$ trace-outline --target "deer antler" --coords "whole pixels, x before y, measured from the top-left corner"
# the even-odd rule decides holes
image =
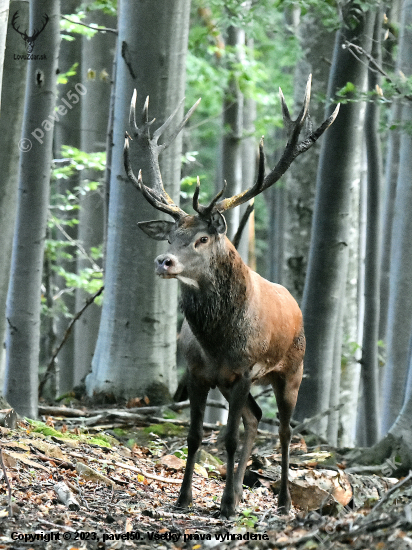
[[[334,121],[338,114],[340,105],[337,105],[334,111],[319,127],[299,143],[299,136],[304,125],[307,121],[310,98],[311,86],[311,75],[309,75],[306,87],[304,100],[302,108],[296,120],[292,120],[281,89],[279,87],[279,92],[282,108],[283,118],[285,126],[288,132],[288,142],[280,159],[273,170],[265,177],[264,174],[264,161],[263,138],[261,139],[259,147],[259,168],[256,183],[250,188],[236,195],[219,201],[222,191],[215,197],[207,207],[202,206],[197,204],[197,210],[201,216],[209,215],[214,211],[223,212],[249,201],[256,196],[279,180],[281,176],[285,173],[295,158],[310,148]],[[195,195],[198,197],[199,191],[197,187]]]
[[[160,171],[158,159],[160,153],[173,142],[199,104],[200,99],[192,106],[175,130],[167,142],[160,145],[158,143],[159,138],[170,125],[180,108],[184,100],[181,101],[176,109],[160,127],[150,137],[150,127],[156,119],[149,120],[148,112],[149,98],[147,96],[142,113],[142,123],[140,127],[136,125],[136,101],[137,93],[135,89],[131,101],[129,119],[129,123],[132,127],[132,132],[135,138],[143,138],[147,140],[151,159],[151,163],[154,168],[155,180],[153,189],[144,185],[140,169],[138,178],[134,175],[129,156],[129,136],[126,132],[124,151],[124,164],[126,172],[130,180],[133,184],[144,196],[149,203],[157,209],[162,211],[170,215],[177,220],[187,215],[180,207],[176,205],[170,196],[165,191]]]

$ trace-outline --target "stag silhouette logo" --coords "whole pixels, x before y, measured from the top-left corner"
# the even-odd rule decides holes
[[[35,42],[38,37],[44,30],[49,20],[48,14],[44,14],[42,21],[42,26],[39,30],[35,29],[31,37],[27,33],[27,29],[23,32],[19,31],[20,27],[16,26],[17,21],[18,17],[18,11],[16,11],[12,19],[12,26],[15,31],[21,35],[25,43],[26,47],[27,54],[31,54],[34,48]]]

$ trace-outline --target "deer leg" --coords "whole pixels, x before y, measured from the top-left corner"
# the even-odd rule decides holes
[[[195,380],[191,374],[188,375],[188,390],[190,401],[190,411],[191,417],[189,431],[187,440],[188,450],[185,472],[179,496],[175,507],[186,508],[192,503],[192,479],[195,462],[195,455],[201,444],[203,435],[203,420],[209,388],[202,382]]]
[[[225,443],[227,454],[227,472],[226,485],[222,496],[221,507],[221,518],[229,518],[235,514],[236,503],[235,492],[234,467],[235,455],[239,440],[239,426],[241,417],[244,411],[245,405],[247,401],[251,383],[247,377],[243,376],[233,384],[228,393],[229,409],[229,415],[226,430]],[[227,391],[223,390],[224,396]]]
[[[249,460],[257,432],[258,425],[262,415],[262,411],[250,393],[249,393],[247,401],[242,413],[242,419],[244,424],[245,432],[243,447],[234,480],[235,504],[236,506],[241,500],[243,492],[243,481],[248,460]]]
[[[303,362],[291,377],[277,376],[272,383],[276,398],[278,407],[279,421],[279,436],[281,447],[282,458],[281,467],[281,477],[280,490],[278,500],[278,511],[281,513],[288,513],[291,506],[291,499],[288,484],[289,456],[289,448],[292,434],[290,426],[290,422],[296,403],[299,388],[302,377],[303,367]]]

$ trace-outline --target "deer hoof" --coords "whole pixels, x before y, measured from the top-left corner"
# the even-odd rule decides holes
[[[235,502],[228,503],[224,503],[222,500],[220,511],[220,519],[227,520],[236,515],[236,507],[234,503]]]
[[[192,501],[191,497],[190,499],[179,498],[176,502],[174,506],[174,508],[183,509],[185,509],[192,505]]]

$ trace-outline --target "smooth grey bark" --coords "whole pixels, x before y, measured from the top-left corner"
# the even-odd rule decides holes
[[[66,73],[75,62],[79,63],[77,74],[68,78],[68,83],[58,85],[59,102],[68,98],[68,94],[75,92],[75,85],[81,81],[80,73],[81,69],[81,40],[78,34],[73,33],[74,41],[63,40],[60,48],[59,61],[59,68],[62,73]],[[81,103],[79,102],[55,123],[54,134],[54,149],[56,157],[61,157],[62,144],[80,148]],[[55,360],[55,366],[54,377],[46,384],[51,386],[50,392],[57,396],[73,389],[74,350],[74,338],[69,337]],[[58,312],[55,321],[55,343],[61,342],[71,319],[62,314],[62,310],[66,310],[70,316],[75,314],[75,297],[73,292],[62,292],[53,304],[54,311]],[[80,173],[78,172],[67,180],[59,180],[56,184],[57,192],[64,195],[68,192],[76,193],[76,189],[80,181]],[[62,13],[66,15],[74,14],[80,3],[79,0],[66,0],[62,7]],[[75,259],[59,259],[57,264],[69,273],[75,271]],[[66,281],[64,277],[55,274],[53,281],[56,289],[62,290],[66,288]],[[75,244],[77,237],[77,225],[71,227],[66,225],[64,229],[71,240]],[[61,211],[59,215],[59,219],[71,218],[74,213]],[[77,249],[74,244],[64,249],[75,257]],[[67,242],[66,236],[57,229],[55,237]]]
[[[363,280],[364,250],[364,228],[366,216],[363,211],[363,182],[366,177],[366,167],[363,161],[364,155],[360,154],[354,171],[360,175],[352,181],[350,216],[349,224],[350,228],[348,246],[349,250],[348,271],[346,284],[342,323],[343,335],[343,342],[341,350],[340,388],[339,432],[338,446],[352,447],[355,442],[360,382],[360,344],[362,340],[363,298],[360,285]],[[360,119],[364,119],[364,107]]]
[[[10,0],[0,0],[0,97],[1,95],[3,75],[3,70],[5,54],[6,44],[6,38],[8,25],[9,13],[9,8]],[[0,103],[0,110],[1,108],[1,101]]]
[[[409,350],[408,365],[408,370],[404,395],[405,395],[402,407],[395,421],[385,436],[376,444],[371,448],[366,450],[358,457],[357,462],[369,464],[384,463],[385,459],[396,457],[394,463],[399,473],[405,473],[412,469],[412,433],[411,429],[412,419],[412,334],[411,337],[411,345]]]
[[[48,207],[55,103],[56,97],[56,74],[60,40],[59,13],[59,0],[32,0],[30,7],[30,32],[41,27],[41,19],[46,12],[49,18],[48,24],[35,42],[35,54],[46,54],[46,59],[28,61],[28,75],[22,137],[30,140],[31,147],[25,142],[29,151],[21,152],[20,163],[18,201],[18,208],[12,256],[10,283],[7,301],[7,317],[8,323],[6,345],[7,358],[6,363],[5,397],[20,415],[37,417],[40,322],[40,302],[42,269]],[[35,131],[38,139],[32,135]]]
[[[365,118],[365,138],[367,158],[367,207],[365,259],[365,277],[364,284],[365,306],[363,325],[363,332],[361,368],[363,384],[364,416],[366,443],[369,447],[376,443],[379,437],[379,422],[380,418],[379,401],[378,344],[379,333],[380,283],[380,254],[381,250],[382,162],[381,146],[379,132],[380,112],[379,103],[375,100],[367,103]],[[381,65],[381,17],[377,17],[375,23],[374,37],[372,49],[372,56]],[[373,91],[380,85],[381,79],[379,74],[369,66],[368,77],[368,90]]]
[[[284,285],[285,284],[284,277],[285,237],[286,217],[286,189],[283,183],[278,184],[267,190],[267,201],[269,213],[269,236],[268,243],[269,251],[268,255],[269,261],[267,278],[273,282]]]
[[[389,132],[386,157],[385,178],[385,189],[383,205],[382,223],[383,231],[380,273],[381,277],[380,286],[380,310],[379,339],[383,341],[386,339],[388,312],[390,277],[390,259],[391,253],[392,231],[395,204],[396,190],[399,168],[399,163],[400,141],[401,133],[398,125],[400,120],[402,104],[396,98],[391,108],[391,125],[397,126]]]
[[[382,433],[386,434],[395,421],[404,403],[406,382],[407,382],[410,336],[412,332],[412,281],[411,277],[412,263],[412,249],[410,245],[410,236],[412,232],[412,187],[410,183],[410,175],[412,171],[412,137],[409,131],[403,131],[400,138],[399,169],[394,210],[396,214],[393,218],[390,271],[388,314],[386,343],[387,349],[387,358],[384,375],[383,392]],[[408,77],[412,75],[412,0],[405,0],[402,11],[402,25],[399,52],[400,69]],[[404,100],[401,116],[401,123],[406,126],[412,122],[412,105],[410,101]]]
[[[222,144],[221,146],[220,181],[217,182],[217,186],[220,190],[224,182],[227,181],[226,196],[233,196],[249,186],[250,182],[243,182],[243,132],[244,110],[244,97],[238,86],[235,76],[231,76],[228,87],[225,91],[222,120],[223,130]],[[226,46],[232,49],[236,63],[241,63],[244,58],[245,34],[243,29],[232,26],[227,29]],[[233,238],[239,225],[240,219],[240,207],[229,211],[225,215],[228,228],[228,237]],[[223,409],[212,407],[206,407],[205,414],[205,421],[209,423],[220,422],[224,423],[227,419],[227,412]],[[224,403],[225,399],[217,388],[210,391],[210,398]],[[233,70],[229,62],[228,71]]]
[[[244,98],[234,75],[229,82],[228,88],[225,92],[222,121],[223,127],[221,173],[221,180],[218,184],[218,188],[222,186],[225,180],[227,183],[226,196],[232,196],[240,192],[244,185],[242,174],[243,119]],[[232,49],[237,63],[241,63],[244,56],[245,34],[244,30],[236,27],[230,26],[227,31],[227,35],[226,46]],[[228,237],[233,238],[239,225],[240,217],[240,209],[236,208],[228,211],[225,217],[228,225]],[[229,64],[228,70],[233,70]]]
[[[401,133],[399,126],[402,106],[402,102],[395,97],[391,107],[389,130],[387,138],[387,146],[385,162],[384,194],[382,220],[382,229],[383,233],[382,240],[381,265],[380,270],[381,277],[380,288],[380,308],[379,339],[385,343],[387,328],[389,293],[390,269],[390,265],[392,230],[392,223],[394,215],[394,210],[399,164],[400,137]],[[386,14],[389,18],[391,26],[397,28],[401,27],[402,8],[403,0],[393,0]],[[394,49],[390,47],[388,57],[385,68],[391,70],[396,64],[396,71],[399,75],[400,65],[400,57],[397,50],[395,59]],[[384,348],[380,351],[385,358],[386,351]],[[383,376],[383,369],[381,369],[381,383]]]
[[[244,98],[243,121],[243,125],[244,137],[242,143],[242,176],[244,189],[250,186],[255,182],[255,177],[257,158],[257,145],[255,137],[253,136],[254,128],[254,124],[256,117],[256,103],[254,99],[250,98]],[[238,248],[240,254],[245,263],[249,263],[249,255],[253,256],[253,251],[249,251],[250,235],[250,218],[243,231],[241,239]],[[240,208],[240,219],[248,206],[243,204]],[[251,47],[250,43],[248,46]]]
[[[83,36],[82,59],[82,80],[87,88],[87,93],[84,97],[82,106],[81,129],[81,150],[88,152],[104,151],[106,144],[106,135],[109,115],[111,88],[111,79],[109,72],[113,64],[114,50],[116,42],[114,33],[104,34],[98,32],[91,40]],[[77,385],[89,371],[96,344],[100,321],[101,307],[94,302],[84,313],[75,326],[75,348],[74,375],[73,384]],[[89,193],[81,197],[78,234],[78,238],[86,252],[90,254],[91,248],[102,245],[104,238],[104,188],[99,191]],[[113,17],[93,11],[87,22],[94,22],[100,26],[113,27]],[[76,311],[80,310],[88,296],[85,291],[78,289],[76,293]],[[77,265],[78,273],[82,269],[90,267],[90,261],[79,254]],[[93,180],[97,177],[96,172],[91,171],[83,174],[83,178],[88,178]],[[96,75],[96,79],[87,81],[87,71],[92,68]]]
[[[300,304],[302,299],[308,259],[315,194],[316,179],[320,152],[320,147],[315,147],[309,155],[299,155],[285,175],[286,201],[284,245],[284,263],[283,267],[284,277],[282,282]],[[301,98],[303,97],[308,75],[312,73],[312,98],[310,112],[313,127],[317,127],[323,120],[325,105],[316,97],[325,95],[327,89],[330,66],[330,61],[332,57],[335,37],[333,32],[328,31],[314,15],[308,13],[302,18],[297,30],[298,36],[302,51],[302,57],[297,64],[294,77],[294,90],[295,110],[300,109]]]
[[[3,345],[6,325],[6,303],[9,281],[13,236],[17,206],[18,166],[20,152],[18,147],[22,129],[27,68],[27,61],[22,59],[14,60],[14,55],[24,55],[26,51],[24,43],[20,35],[11,28],[11,18],[9,20],[3,71],[3,83],[1,95],[0,138],[0,237],[0,249],[2,253],[2,260],[0,264],[0,388],[3,389],[5,361],[5,350]],[[12,16],[18,10],[23,25],[28,29],[29,9],[28,1],[12,0],[10,7]]]
[[[361,132],[359,125],[360,102],[342,104],[340,113],[322,142],[317,183],[309,260],[302,305],[307,343],[305,362],[306,377],[301,386],[296,412],[298,418],[310,417],[328,408],[336,354],[334,344],[337,333],[338,315],[346,279],[348,262],[349,214],[352,182],[356,175],[353,170],[358,149]],[[373,20],[370,13],[361,13],[357,3],[350,2],[344,22],[355,8],[360,19],[355,28],[342,27],[337,33],[333,61],[329,80],[328,97],[333,98],[338,90],[345,86],[347,82],[352,82],[358,90],[363,89],[365,77],[365,64],[356,60],[347,49],[341,48],[345,38],[361,45],[366,51],[370,51]],[[326,433],[326,421],[321,421],[319,428],[320,433]]]
[[[141,1],[121,1],[120,6],[113,136],[113,144],[105,282],[105,294],[97,344],[92,364],[92,371],[85,380],[88,394],[112,394],[119,397],[147,394],[150,399],[161,399],[159,391],[174,391],[176,384],[176,330],[177,282],[154,279],[153,259],[165,250],[164,243],[149,240],[137,227],[137,222],[159,218],[158,214],[125,178],[123,163],[124,134],[128,126],[128,117],[133,88],[137,90],[137,113],[143,106],[146,96],[150,96],[149,116],[156,117],[154,128],[162,123],[174,110],[184,95],[185,73],[185,57],[187,48],[190,0],[169,1],[165,0],[149,3]],[[177,140],[161,154],[160,167],[167,192],[178,201],[181,161],[181,139]],[[141,168],[146,185],[152,186],[153,174],[146,151],[135,149],[131,142],[132,162],[136,172]]]

